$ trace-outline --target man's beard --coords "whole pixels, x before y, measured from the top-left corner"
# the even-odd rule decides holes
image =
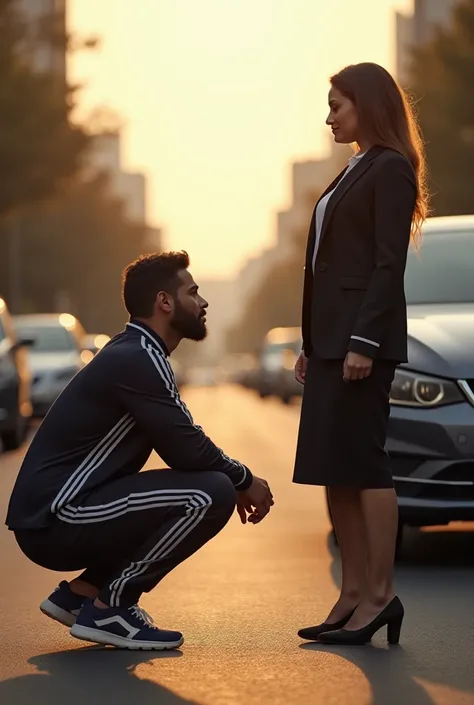
[[[171,326],[184,338],[196,341],[201,341],[206,337],[207,333],[206,325],[203,317],[197,317],[189,312],[177,301],[175,301],[175,310]]]

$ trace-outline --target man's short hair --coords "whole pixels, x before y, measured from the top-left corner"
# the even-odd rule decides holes
[[[130,317],[149,318],[153,315],[153,310],[157,295],[162,290],[174,296],[180,284],[178,273],[189,268],[189,256],[186,251],[175,252],[155,253],[142,256],[130,264],[124,269],[122,277],[122,290],[123,300]]]

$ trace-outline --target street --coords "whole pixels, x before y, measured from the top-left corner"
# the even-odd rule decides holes
[[[153,593],[143,596],[142,605],[161,627],[183,630],[186,640],[180,651],[167,653],[130,652],[90,646],[70,638],[67,629],[43,616],[37,606],[63,577],[31,565],[18,549],[11,533],[4,526],[0,532],[0,548],[4,567],[0,600],[2,635],[0,646],[0,705],[168,705],[291,705],[295,704],[356,705],[474,705],[474,525],[427,531],[409,530],[397,569],[397,589],[407,613],[399,647],[387,648],[384,630],[375,636],[372,646],[337,648],[302,643],[296,633],[300,627],[321,622],[338,593],[339,573],[338,553],[330,538],[323,489],[292,485],[291,479],[298,420],[298,405],[286,406],[273,399],[262,401],[252,393],[232,387],[187,388],[183,395],[197,422],[230,455],[241,460],[270,482],[277,504],[261,526],[242,526],[236,514],[218,537],[169,576]],[[0,455],[0,499],[3,516],[25,446],[20,452]],[[147,467],[153,467],[158,460],[151,458]]]

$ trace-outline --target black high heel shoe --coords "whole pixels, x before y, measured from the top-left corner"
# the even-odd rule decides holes
[[[318,625],[302,629],[298,631],[298,636],[304,639],[312,641],[317,641],[320,634],[329,632],[333,630],[339,630],[346,625],[354,613],[356,608],[355,607],[352,611],[339,621],[334,623],[328,623],[324,622]]]
[[[389,644],[398,644],[404,615],[404,608],[399,598],[395,597],[373,621],[366,626],[358,630],[350,630],[340,629],[336,631],[329,631],[320,634],[319,641],[324,644],[343,645],[362,645],[368,643],[376,632],[384,626],[387,625],[387,640]]]

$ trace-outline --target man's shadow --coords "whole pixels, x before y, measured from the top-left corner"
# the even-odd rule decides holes
[[[454,587],[464,593],[462,600],[467,607],[474,576],[474,531],[426,533],[414,529],[408,531],[402,554],[396,565],[396,582],[402,596],[406,595],[406,609],[412,599],[424,613],[415,614],[407,608],[405,632],[406,642],[402,630],[402,646],[380,648],[385,639],[384,629],[374,637],[374,645],[347,647],[332,647],[319,644],[301,644],[300,648],[307,651],[323,651],[345,659],[357,666],[366,677],[372,689],[371,705],[397,705],[401,703],[421,705],[433,705],[434,701],[419,681],[423,680],[455,689],[468,694],[474,694],[474,673],[471,665],[469,644],[472,632],[468,621],[472,619],[470,611],[458,625],[447,622],[442,610],[446,600],[452,601]],[[341,587],[341,574],[339,552],[333,537],[328,535],[328,549],[332,556],[331,575],[337,587]],[[433,617],[434,604],[439,606],[437,617]]]
[[[98,647],[93,646],[32,657],[27,662],[37,667],[38,672],[13,678],[0,683],[0,703],[7,705],[54,705],[58,704],[73,705],[103,705],[112,701],[116,705],[198,705],[197,702],[186,700],[154,681],[139,677],[135,673],[136,668],[142,664],[154,662],[154,672],[159,680],[160,667],[168,659],[183,656],[181,651],[160,652],[146,651],[132,651]]]

